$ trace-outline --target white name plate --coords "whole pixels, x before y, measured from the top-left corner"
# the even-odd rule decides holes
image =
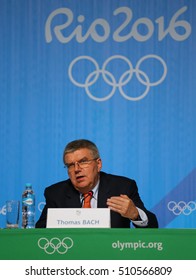
[[[53,208],[49,208],[47,214],[47,222],[46,227],[49,228],[110,228],[111,226],[110,215],[110,209],[106,208]]]

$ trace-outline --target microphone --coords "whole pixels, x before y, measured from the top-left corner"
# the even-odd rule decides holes
[[[82,195],[83,199],[82,201],[86,198],[90,196],[92,197],[93,195],[93,191],[89,191],[89,192]],[[85,195],[85,196],[84,197],[84,195]]]
[[[89,191],[87,196],[85,197],[91,196],[92,198],[93,194],[93,191]]]

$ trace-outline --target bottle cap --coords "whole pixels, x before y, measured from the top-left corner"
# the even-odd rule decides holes
[[[26,187],[31,187],[33,185],[30,183],[26,183]]]

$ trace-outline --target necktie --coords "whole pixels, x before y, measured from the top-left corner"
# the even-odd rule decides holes
[[[91,206],[90,202],[93,195],[93,192],[91,191],[89,192],[84,194],[83,197],[84,197],[83,204],[83,208],[91,208]]]

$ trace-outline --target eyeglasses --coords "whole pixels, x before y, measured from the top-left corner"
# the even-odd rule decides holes
[[[74,170],[76,165],[80,168],[82,169],[83,168],[87,168],[92,161],[93,163],[93,161],[98,159],[99,158],[95,158],[93,159],[88,159],[90,160],[84,159],[82,159],[78,161],[70,163],[65,164],[65,167],[69,170],[67,171],[72,171]]]

